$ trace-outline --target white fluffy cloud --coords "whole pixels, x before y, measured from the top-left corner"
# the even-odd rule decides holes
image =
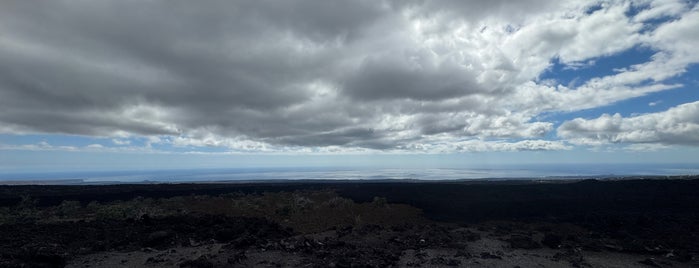
[[[441,140],[437,139],[421,144],[414,144],[409,147],[405,148],[407,152],[415,151],[443,153],[456,152],[491,152],[495,151],[499,152],[516,151],[538,151],[561,150],[569,150],[573,148],[561,141],[535,140],[525,140],[514,142],[494,141],[472,140],[459,141],[455,142],[451,140]]]
[[[543,140],[554,128],[554,123],[537,119],[544,112],[569,112],[609,105],[616,102],[682,86],[667,80],[685,72],[688,65],[699,62],[699,57],[691,50],[699,41],[699,12],[696,4],[682,1],[387,1],[287,1],[281,2],[162,1],[7,1],[0,4],[0,133],[54,133],[114,138],[114,144],[123,146],[125,136],[162,137],[150,143],[166,143],[179,147],[223,147],[242,152],[306,151],[311,152],[415,152],[545,150],[571,149],[564,141]],[[538,80],[556,61],[573,68],[590,65],[596,59],[641,46],[657,51],[649,61],[584,81],[578,86]],[[578,142],[586,138],[584,128],[572,128],[574,120],[557,129],[560,137]],[[627,137],[618,142],[638,142]]]
[[[699,145],[699,102],[693,102],[674,107],[666,111],[625,118],[618,114],[611,115],[605,114],[595,119],[588,120],[579,118],[563,123],[558,129],[558,134],[574,143],[583,144],[630,143],[638,143],[672,145]]]

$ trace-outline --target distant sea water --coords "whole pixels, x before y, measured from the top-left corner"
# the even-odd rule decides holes
[[[623,164],[577,164],[575,165],[516,165],[482,168],[387,168],[305,167],[283,168],[241,168],[219,169],[155,170],[56,172],[0,173],[0,184],[26,184],[30,183],[49,184],[107,184],[130,183],[161,183],[251,181],[296,180],[462,180],[485,179],[495,180],[502,179],[568,179],[637,176],[654,176],[699,175],[699,164],[657,164],[653,165]]]

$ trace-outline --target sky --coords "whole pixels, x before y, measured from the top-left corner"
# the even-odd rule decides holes
[[[179,168],[342,165],[434,167],[532,163],[699,163],[699,7],[697,1],[481,0],[336,0],[240,1],[206,0],[10,0],[0,2],[0,171]]]

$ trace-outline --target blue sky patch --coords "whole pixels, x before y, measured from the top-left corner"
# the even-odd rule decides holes
[[[649,62],[652,56],[657,52],[647,47],[641,46],[637,46],[619,53],[587,60],[579,66],[570,66],[562,62],[557,57],[552,60],[552,64],[539,78],[540,81],[552,79],[562,85],[572,88],[578,87],[593,78],[602,77],[617,74],[617,70],[627,68],[633,65]],[[585,64],[590,61],[593,64]]]

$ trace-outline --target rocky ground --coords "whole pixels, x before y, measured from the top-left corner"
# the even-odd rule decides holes
[[[422,208],[391,201],[391,193],[364,201],[338,194],[346,190],[331,187],[324,189],[247,192],[236,191],[214,195],[195,194],[153,198],[147,197],[97,202],[86,200],[65,200],[58,204],[41,204],[40,200],[27,195],[0,210],[0,267],[695,267],[699,266],[699,250],[697,246],[699,213],[691,208],[627,214],[600,210],[582,215],[522,217],[443,221],[436,219]],[[664,195],[667,200],[683,195]]]

